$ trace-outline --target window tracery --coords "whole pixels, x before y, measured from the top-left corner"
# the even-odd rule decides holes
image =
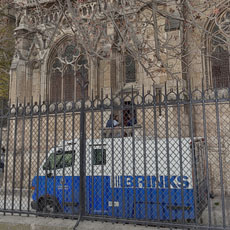
[[[227,10],[219,14],[214,21],[211,31],[212,38],[211,39],[210,46],[210,50],[211,56],[210,61],[211,67],[210,65],[210,70],[212,78],[212,83],[214,87],[219,88],[229,87],[230,81],[230,70],[229,66],[230,60],[229,61],[230,48],[229,44],[230,40],[230,11],[228,10]]]
[[[82,79],[81,71],[83,67],[85,70],[85,77],[88,78],[88,62],[85,56],[82,48],[75,46],[71,40],[67,40],[57,47],[51,58],[51,71],[49,85],[50,85],[49,96],[50,102],[71,101],[77,100],[81,98],[81,88],[79,83]],[[85,91],[87,96],[88,89],[86,87]]]

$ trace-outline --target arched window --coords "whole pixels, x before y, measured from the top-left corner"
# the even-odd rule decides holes
[[[56,70],[52,72],[50,80],[50,101],[53,102],[60,102],[62,97],[61,93],[62,89],[61,90],[62,86],[62,75],[60,71],[58,70]]]
[[[88,77],[88,62],[85,56],[82,48],[73,45],[74,42],[70,40],[66,40],[56,47],[51,57],[50,75],[49,82],[49,98],[50,102],[73,101],[77,100],[81,98],[81,89],[80,85],[82,78],[82,73],[81,69],[83,68],[85,69],[84,74],[87,81]],[[85,95],[88,96],[88,89],[86,86],[85,91]]]
[[[209,62],[206,66],[207,71],[211,77],[211,82],[212,86],[218,88],[222,88],[229,87],[230,83],[230,67],[229,69],[230,61],[230,49],[229,45],[230,37],[230,11],[229,10],[218,13],[220,14],[216,16],[216,20],[213,21],[209,29],[210,32],[209,37],[211,33],[211,39],[207,39],[208,45],[207,47],[208,53],[206,60]]]
[[[228,87],[229,85],[229,50],[225,50],[225,49],[221,47],[217,47],[213,53],[212,54],[212,77],[213,83],[216,88],[221,88]]]
[[[63,97],[64,101],[73,101],[74,99],[74,82],[75,78],[74,77],[74,70],[73,66],[69,65],[68,64],[65,70],[64,69],[63,82],[63,90],[64,94]]]
[[[129,55],[126,55],[125,58],[125,82],[128,83],[135,82],[136,80],[136,68],[135,61],[133,57]]]

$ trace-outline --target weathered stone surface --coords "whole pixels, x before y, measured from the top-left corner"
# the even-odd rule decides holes
[[[29,217],[5,216],[0,216],[0,229],[3,230],[72,230],[75,225],[77,221],[78,220],[71,220],[55,219],[49,218]],[[133,230],[134,227],[135,229],[136,230],[146,230],[146,226],[136,226],[125,224],[126,225],[121,224],[103,223],[95,221],[94,222],[88,221],[83,221],[78,225],[77,230],[93,230],[97,229],[98,230]],[[148,229],[153,230],[159,229],[161,228],[149,227],[148,228]],[[163,229],[167,230],[167,227]]]

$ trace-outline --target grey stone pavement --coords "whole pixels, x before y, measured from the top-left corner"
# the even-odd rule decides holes
[[[0,216],[0,230],[69,230],[73,230],[74,226],[75,226],[76,220],[69,220],[57,219],[37,217],[29,217],[7,216]],[[95,222],[87,221],[83,221],[78,225],[76,230],[156,230],[160,228],[151,227],[133,226],[135,225],[127,224],[126,225],[120,224],[104,223],[93,221]],[[168,230],[165,227],[164,230]]]

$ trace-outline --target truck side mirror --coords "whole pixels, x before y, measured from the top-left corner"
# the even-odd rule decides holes
[[[49,159],[47,166],[45,167],[49,170],[51,170],[51,163]]]
[[[49,159],[43,166],[43,170],[50,170],[51,168],[51,163]]]
[[[51,163],[49,159],[47,166],[46,167],[48,171],[49,169],[49,173],[47,170],[47,177],[50,178],[52,177],[51,166],[52,168]]]

